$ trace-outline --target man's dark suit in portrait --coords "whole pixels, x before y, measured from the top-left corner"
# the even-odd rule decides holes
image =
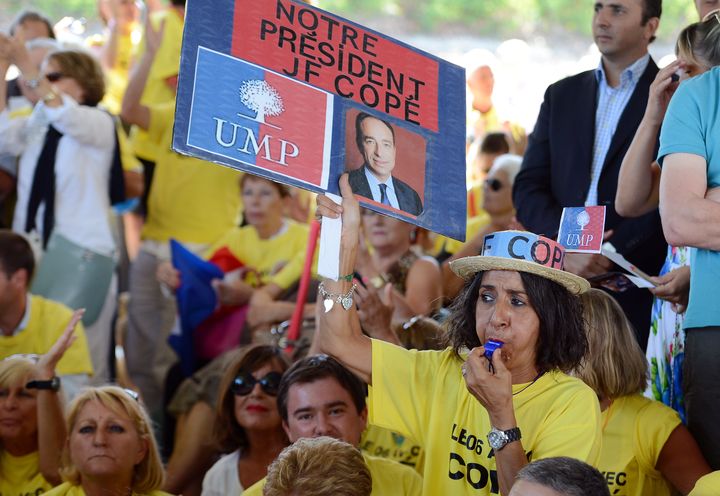
[[[595,0],[594,4],[593,35],[602,56],[599,68],[558,81],[547,89],[534,131],[531,135],[521,170],[514,184],[513,197],[518,220],[530,231],[552,237],[557,235],[563,207],[598,205],[606,206],[606,230],[612,231],[608,239],[618,251],[639,268],[652,275],[659,273],[667,249],[657,210],[637,218],[620,218],[614,207],[619,170],[624,156],[643,116],[648,97],[649,87],[659,70],[646,51],[657,28],[661,11],[661,0]],[[641,346],[646,346],[649,332],[652,296],[647,289],[632,288],[622,293],[613,293],[634,326]],[[572,253],[566,256],[566,269],[588,279],[614,270],[613,265],[605,256]]]
[[[360,112],[356,119],[356,141],[358,148],[364,159],[363,165],[359,168],[349,172],[349,183],[354,193],[416,216],[422,212],[423,206],[418,193],[406,183],[392,176],[392,172],[395,166],[396,151],[394,130],[388,122],[374,117],[366,113]]]

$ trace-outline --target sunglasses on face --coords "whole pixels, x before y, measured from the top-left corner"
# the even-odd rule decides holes
[[[235,395],[242,396],[249,395],[257,383],[259,383],[263,391],[267,394],[273,396],[277,395],[282,374],[274,371],[267,374],[258,380],[251,373],[240,373],[233,381],[230,389]]]
[[[493,191],[498,191],[503,188],[503,183],[499,180],[495,178],[490,178],[492,179],[486,179],[485,182],[489,189]]]
[[[53,83],[57,82],[65,76],[60,72],[52,72],[45,74],[45,76],[44,76],[49,82]]]

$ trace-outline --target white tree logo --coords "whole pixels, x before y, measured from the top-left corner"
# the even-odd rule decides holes
[[[241,102],[250,109],[256,112],[256,121],[265,124],[265,115],[272,116],[279,116],[284,110],[283,101],[278,91],[264,80],[249,80],[243,82],[239,89],[239,94]]]
[[[585,226],[590,222],[590,217],[586,210],[582,210],[577,216],[576,221],[579,226],[580,226],[581,230],[584,230]]]

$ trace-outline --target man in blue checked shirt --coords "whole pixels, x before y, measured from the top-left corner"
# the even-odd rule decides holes
[[[666,247],[657,210],[640,217],[631,219],[620,217],[614,207],[620,165],[644,113],[650,85],[659,70],[648,53],[648,45],[654,40],[661,13],[661,0],[597,0],[593,3],[594,13],[592,27],[594,40],[602,56],[598,68],[563,79],[547,88],[534,131],[530,136],[521,170],[515,181],[513,195],[518,220],[530,231],[550,237],[557,235],[563,207],[601,205],[607,206],[606,237],[622,255],[647,273],[657,274],[662,265]],[[646,289],[634,288],[614,295],[635,327],[640,345],[644,348],[647,342],[652,296]],[[613,263],[600,254],[567,254],[565,269],[587,278],[599,276],[613,270]]]

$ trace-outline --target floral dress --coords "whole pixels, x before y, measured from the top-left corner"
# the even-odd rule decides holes
[[[646,353],[650,368],[650,382],[645,392],[646,396],[662,402],[679,412],[682,422],[686,422],[682,384],[682,369],[684,357],[684,348],[685,334],[683,328],[684,315],[674,312],[671,303],[658,298],[653,299],[650,335]],[[687,247],[669,247],[665,262],[661,270],[660,275],[666,274],[673,270],[689,264],[690,253]]]

